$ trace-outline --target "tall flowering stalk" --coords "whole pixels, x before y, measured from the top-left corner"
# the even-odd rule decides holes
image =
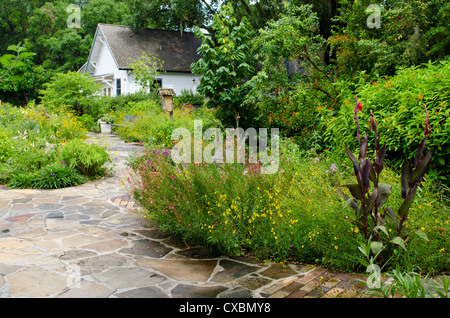
[[[424,123],[424,138],[418,146],[414,160],[406,165],[401,176],[401,194],[403,201],[396,214],[392,208],[383,206],[387,201],[391,193],[392,185],[379,182],[386,153],[386,149],[385,145],[381,147],[378,139],[377,122],[372,111],[370,113],[370,124],[369,129],[374,132],[375,158],[373,162],[368,158],[366,158],[368,146],[368,137],[365,132],[361,142],[358,114],[364,106],[356,100],[353,113],[357,129],[357,134],[359,146],[359,156],[357,159],[345,144],[345,148],[347,155],[352,162],[357,183],[344,185],[350,191],[351,198],[340,191],[340,193],[348,205],[354,209],[356,213],[356,222],[359,229],[363,234],[366,239],[372,238],[376,241],[377,251],[381,250],[382,246],[380,234],[380,230],[387,234],[387,231],[384,225],[388,221],[392,222],[395,228],[396,237],[389,241],[404,247],[404,240],[400,237],[404,223],[407,219],[409,209],[414,199],[418,187],[422,181],[425,174],[428,170],[431,162],[431,154],[430,150],[426,155],[423,154],[427,138],[430,132],[430,127],[428,123],[428,113],[425,106],[426,119]],[[373,184],[371,193],[369,190]]]

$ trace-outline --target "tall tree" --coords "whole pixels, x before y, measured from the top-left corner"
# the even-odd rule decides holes
[[[362,71],[372,75],[392,75],[398,67],[415,65],[426,62],[430,59],[435,60],[449,54],[450,32],[448,26],[448,18],[450,18],[450,2],[443,0],[429,0],[425,1],[413,0],[388,0],[382,1],[379,7],[379,26],[370,26],[367,21],[374,12],[367,10],[371,4],[371,0],[341,0],[339,13],[336,19],[336,26],[330,39],[331,44],[336,56],[336,62],[339,66],[340,74],[352,78],[357,72]]]
[[[0,89],[0,97],[20,104],[25,97],[38,98],[38,90],[42,88],[42,84],[48,82],[52,75],[57,72],[77,71],[85,62],[88,56],[96,28],[98,23],[125,24],[129,17],[129,10],[127,5],[124,1],[104,0],[60,0],[49,2],[42,0],[21,1],[13,0],[0,0],[0,53],[5,53],[6,45],[21,41],[28,50],[37,53],[33,60],[27,59],[25,64],[13,70],[11,75],[27,74],[26,78],[14,82],[3,83]],[[73,4],[78,5],[80,9],[80,25],[71,25],[71,16],[77,11],[73,11]]]
[[[234,11],[230,3],[222,6],[220,12],[215,16],[211,27],[213,32],[213,36],[203,34],[200,28],[196,27],[196,35],[202,39],[202,43],[199,49],[201,59],[192,65],[193,73],[202,74],[201,84],[196,88],[200,93],[209,98],[206,106],[218,109],[218,115],[223,122],[229,125],[242,126],[246,126],[253,119],[249,113],[249,109],[242,107],[242,103],[248,91],[248,86],[245,84],[250,77],[254,75],[254,67],[255,61],[249,53],[251,48],[250,44],[253,33],[250,25],[245,16],[239,23],[234,16]]]
[[[218,0],[157,0],[152,1],[140,0],[127,0],[131,13],[130,24],[135,28],[156,28],[176,30],[182,30],[191,29],[196,26],[208,29],[213,16],[218,12],[218,4],[222,1]]]
[[[29,16],[32,14],[33,10],[41,6],[45,3],[45,0],[32,0],[28,1],[14,0],[0,0],[0,52],[5,52],[8,46],[14,43],[22,42],[26,36],[29,24]]]

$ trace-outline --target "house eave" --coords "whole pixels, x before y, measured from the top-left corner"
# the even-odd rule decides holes
[[[188,73],[192,73],[192,71],[188,70],[155,70],[159,73]],[[134,69],[132,68],[128,68],[122,67],[124,68],[119,68],[119,70],[131,71]]]

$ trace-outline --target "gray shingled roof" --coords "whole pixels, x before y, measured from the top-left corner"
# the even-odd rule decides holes
[[[131,61],[135,60],[143,53],[150,55],[157,55],[164,63],[162,68],[166,71],[190,71],[190,65],[195,62],[200,58],[197,54],[197,49],[201,44],[201,40],[195,37],[193,33],[183,32],[182,36],[179,31],[172,31],[152,29],[144,29],[134,31],[132,27],[106,24],[99,24],[99,25],[116,60],[119,68],[128,68]]]

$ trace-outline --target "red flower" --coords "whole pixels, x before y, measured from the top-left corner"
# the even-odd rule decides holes
[[[362,111],[363,107],[363,106],[364,105],[359,102],[358,101],[356,107],[357,105],[357,110],[360,111]]]

